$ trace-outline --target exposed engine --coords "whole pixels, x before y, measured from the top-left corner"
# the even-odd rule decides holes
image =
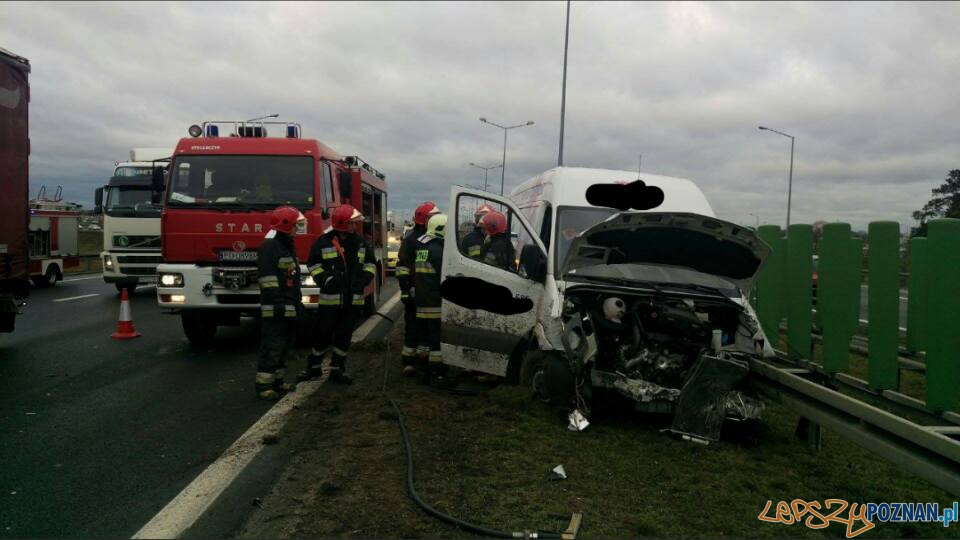
[[[749,371],[748,357],[759,353],[757,322],[740,305],[725,299],[695,299],[676,296],[614,294],[591,290],[570,291],[567,300],[566,325],[569,330],[565,345],[569,352],[582,361],[593,385],[612,389],[634,400],[639,410],[675,412],[673,432],[685,435],[689,432],[702,440],[716,440],[723,418],[742,419],[757,417],[763,405],[734,390]]]

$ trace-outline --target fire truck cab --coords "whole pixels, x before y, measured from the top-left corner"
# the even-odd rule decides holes
[[[209,346],[219,325],[238,325],[241,316],[258,316],[260,308],[256,260],[258,247],[269,229],[272,210],[281,205],[295,206],[306,216],[306,225],[296,231],[294,241],[301,266],[303,303],[308,310],[316,310],[319,291],[306,269],[307,256],[314,241],[328,229],[331,210],[342,204],[352,204],[365,215],[363,234],[375,251],[377,259],[377,277],[367,289],[365,311],[370,315],[376,308],[386,260],[387,198],[385,176],[355,156],[343,156],[315,139],[302,139],[299,123],[212,121],[190,127],[191,138],[182,138],[177,145],[167,174],[161,229],[163,263],[157,268],[157,295],[160,306],[179,312],[186,337],[196,346]],[[157,175],[154,181],[162,185],[164,177]],[[221,137],[221,130],[230,132]]]

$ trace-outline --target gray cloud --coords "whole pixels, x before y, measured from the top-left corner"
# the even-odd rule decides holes
[[[469,162],[499,163],[503,133],[477,121],[480,115],[502,123],[535,120],[534,126],[511,131],[507,161],[506,190],[557,162],[564,3],[450,3],[5,3],[0,6],[0,45],[29,58],[33,64],[31,114],[31,184],[64,185],[68,198],[89,204],[94,190],[132,146],[172,146],[190,124],[207,119],[245,118],[273,112],[302,123],[306,132],[345,154],[358,154],[388,175],[393,209],[408,211],[424,198],[445,204],[450,184],[482,182],[482,172],[467,166]],[[896,219],[908,227],[910,214],[957,163],[960,109],[955,81],[960,65],[960,5],[949,3],[744,3],[574,3],[572,11],[565,156],[567,165],[633,169],[641,152],[645,171],[691,178],[700,184],[720,216],[739,222],[784,222],[789,140],[755,129],[761,123],[797,136],[793,222],[844,219],[859,227],[874,219]],[[499,189],[499,171],[491,171],[491,182]]]

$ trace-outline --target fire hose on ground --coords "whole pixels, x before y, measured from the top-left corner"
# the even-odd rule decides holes
[[[391,357],[391,349],[389,337],[384,340],[386,345],[384,355],[384,376],[382,389],[394,411],[399,425],[406,456],[406,489],[411,499],[429,515],[463,530],[487,537],[498,538],[523,539],[553,539],[574,540],[578,534],[582,519],[582,513],[574,513],[566,530],[561,533],[526,530],[520,531],[503,531],[490,528],[457,518],[433,507],[421,498],[415,487],[415,474],[413,454],[402,412],[394,400],[386,391],[387,375]],[[380,316],[392,321],[389,317],[378,312]]]

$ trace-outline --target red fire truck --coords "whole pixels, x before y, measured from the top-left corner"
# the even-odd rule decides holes
[[[58,186],[53,198],[46,197],[46,187],[42,186],[37,197],[29,202],[30,214],[28,241],[30,260],[30,278],[37,287],[52,286],[62,279],[64,272],[79,269],[79,222],[81,205],[62,200],[62,186]]]
[[[0,332],[13,332],[15,325],[15,318],[23,301],[29,294],[27,236],[28,218],[28,164],[30,145],[28,134],[29,75],[30,65],[28,60],[0,48],[0,172],[0,256]]]
[[[302,286],[304,306],[315,311],[320,293],[304,267],[312,244],[328,228],[331,209],[349,203],[365,214],[364,235],[376,251],[378,273],[367,292],[366,312],[375,311],[385,271],[387,230],[387,198],[385,176],[355,156],[343,156],[316,140],[302,138],[299,123],[268,122],[209,121],[189,127],[190,138],[182,138],[177,145],[167,175],[161,226],[163,264],[158,266],[157,294],[160,306],[179,312],[186,337],[197,347],[211,344],[218,325],[238,325],[241,316],[259,316],[259,294],[255,252],[269,228],[271,211],[279,205],[295,206],[306,216],[306,226],[295,233],[295,244],[303,276]],[[163,172],[158,168],[153,182],[158,186],[163,186]]]

